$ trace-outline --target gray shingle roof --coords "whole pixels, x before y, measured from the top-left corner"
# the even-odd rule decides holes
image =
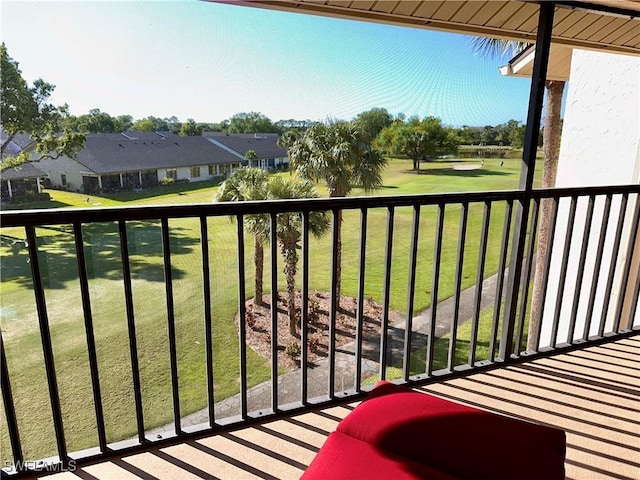
[[[279,135],[275,133],[237,134],[228,134],[220,132],[202,132],[204,136],[220,143],[233,150],[243,156],[249,150],[255,150],[258,159],[287,157],[287,150],[278,146],[277,142]]]
[[[14,180],[30,178],[38,178],[47,177],[47,174],[38,168],[31,162],[27,162],[0,172],[0,178],[3,180]]]
[[[215,164],[238,163],[239,159],[230,153],[201,137],[181,137],[168,135],[165,139],[154,133],[143,133],[135,132],[140,138],[131,140],[120,134],[99,134],[87,135],[85,147],[77,156],[76,160],[93,172],[102,174],[163,168],[171,168]]]

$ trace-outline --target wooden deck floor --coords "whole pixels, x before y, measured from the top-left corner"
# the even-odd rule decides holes
[[[420,390],[495,412],[562,428],[567,432],[567,450],[566,471],[568,479],[640,479],[640,335],[628,339],[565,354],[424,387]],[[294,479],[299,477],[338,422],[356,406],[355,402],[318,411],[301,414],[228,433],[126,456],[81,468],[76,471],[47,476],[47,480],[108,479],[243,479],[247,478]]]

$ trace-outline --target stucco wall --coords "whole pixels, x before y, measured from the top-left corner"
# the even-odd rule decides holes
[[[556,186],[563,187],[630,184],[640,182],[640,58],[590,51],[574,50],[568,87]],[[620,197],[614,197],[607,229],[607,234],[601,271],[594,271],[595,256],[602,223],[604,200],[596,202],[588,239],[587,257],[579,300],[575,339],[582,336],[590,289],[596,280],[597,290],[591,335],[596,334],[604,301],[604,294],[611,261],[615,230],[620,212]],[[557,343],[567,341],[569,323],[578,277],[578,265],[584,232],[588,200],[578,202],[564,293],[561,300],[561,313]],[[561,256],[566,237],[569,206],[569,200],[560,203],[551,267],[551,272],[544,313],[541,346],[549,345],[552,325],[560,280]],[[630,235],[628,222],[623,234],[620,253],[617,257],[615,279],[606,317],[606,327],[610,328],[619,297],[621,270],[626,261]],[[636,198],[631,196],[625,217],[629,220],[634,211]],[[633,323],[640,324],[640,308]]]
[[[70,191],[83,191],[82,171],[86,171],[86,167],[80,164],[75,160],[68,157],[61,157],[54,160],[42,160],[36,163],[37,167],[48,173],[51,184],[53,188],[61,189],[64,188]],[[65,174],[67,181],[66,187],[62,187],[61,174]]]

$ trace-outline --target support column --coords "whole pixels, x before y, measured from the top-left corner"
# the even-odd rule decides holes
[[[12,188],[11,186],[11,182],[8,178],[7,183],[8,190],[9,196],[9,198],[12,198],[13,196]]]
[[[119,174],[120,182],[120,187],[121,187],[125,186],[123,184],[123,174],[121,173]]]
[[[535,168],[539,132],[540,128],[548,61],[551,43],[555,6],[555,2],[541,2],[539,12],[535,54],[531,84],[519,188],[525,192],[524,198],[518,201],[514,228],[506,296],[505,313],[498,359],[503,362],[507,361],[511,358],[513,351],[513,336],[518,310],[517,308],[527,232],[527,228]]]
[[[102,188],[102,186],[101,175],[98,175],[98,186],[101,190]]]
[[[140,171],[138,171],[139,183],[139,187],[142,188],[142,172]]]

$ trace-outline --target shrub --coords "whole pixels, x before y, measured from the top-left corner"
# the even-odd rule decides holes
[[[246,307],[246,313],[245,317],[247,326],[252,329],[255,327],[256,323],[256,319],[253,313],[253,310],[251,306]]]
[[[11,200],[11,203],[16,204],[23,204],[39,202],[45,202],[51,200],[50,194],[46,192],[39,193],[35,192],[30,192],[23,194],[14,196]]]
[[[299,356],[301,352],[301,348],[299,344],[296,342],[291,342],[286,346],[285,351],[286,354],[293,359],[294,359]]]
[[[315,353],[319,350],[320,344],[320,336],[316,334],[315,334],[308,336],[308,347],[311,352]]]
[[[162,184],[164,186],[169,186],[174,184],[175,182],[174,178],[166,177],[164,179],[163,177]]]

